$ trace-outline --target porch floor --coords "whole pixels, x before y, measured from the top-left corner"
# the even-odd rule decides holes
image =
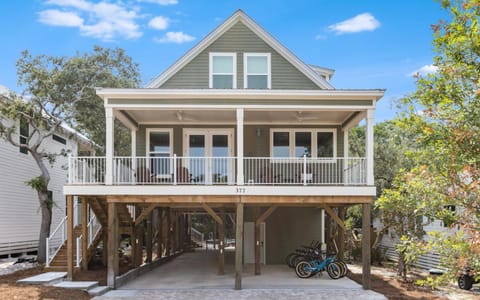
[[[234,287],[234,251],[226,251],[225,260],[225,275],[217,275],[217,255],[216,251],[207,251],[198,249],[196,252],[186,253],[181,255],[175,259],[127,283],[119,288],[121,290],[130,290],[134,289],[149,290],[196,289],[227,289],[232,290]],[[268,265],[262,266],[262,274],[258,276],[253,275],[253,264],[245,264],[242,278],[242,289],[349,289],[362,290],[361,286],[353,281],[345,277],[338,280],[332,280],[326,273],[320,277],[314,277],[307,279],[301,279],[297,277],[293,269],[288,268],[286,265]]]

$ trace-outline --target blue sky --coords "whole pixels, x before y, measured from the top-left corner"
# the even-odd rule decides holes
[[[95,44],[107,47],[122,47],[139,64],[143,83],[147,83],[163,71],[184,53],[238,9],[242,9],[306,63],[327,67],[337,70],[331,82],[337,88],[384,88],[388,90],[378,105],[376,121],[391,119],[395,114],[394,100],[414,90],[414,80],[411,74],[419,70],[432,71],[433,50],[431,25],[448,17],[438,3],[432,0],[381,1],[377,0],[313,0],[309,1],[255,0],[35,0],[17,1],[2,1],[0,5],[0,36],[3,44],[0,50],[0,84],[18,92],[15,64],[22,50],[29,49],[33,54],[62,55],[70,56],[78,52],[90,51]]]

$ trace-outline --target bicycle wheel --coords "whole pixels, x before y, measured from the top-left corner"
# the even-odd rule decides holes
[[[299,262],[308,260],[309,259],[301,255],[298,255],[293,258],[292,259],[292,263],[295,268],[296,266]]]
[[[299,256],[295,253],[290,253],[285,259],[286,264],[291,268],[294,268],[295,266],[294,262],[293,264],[293,259],[297,256]]]
[[[331,262],[333,263],[328,264],[326,269],[329,276],[333,279],[338,279],[342,277],[342,268],[335,262]]]
[[[340,265],[342,268],[342,275],[341,277],[347,276],[346,275],[348,272],[348,268],[347,264],[343,261],[336,261],[336,263]]]
[[[295,270],[295,272],[298,277],[303,278],[307,278],[311,276],[312,274],[312,267],[310,263],[306,261],[301,261],[296,265]]]

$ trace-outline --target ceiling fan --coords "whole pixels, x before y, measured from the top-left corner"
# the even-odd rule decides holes
[[[318,116],[310,115],[311,116],[305,115],[304,116],[303,111],[297,111],[295,114],[296,119],[300,122],[307,121],[315,120],[319,120],[319,118]]]
[[[179,122],[186,121],[197,121],[196,119],[189,117],[185,115],[184,111],[180,110],[179,110],[175,112],[176,117]]]

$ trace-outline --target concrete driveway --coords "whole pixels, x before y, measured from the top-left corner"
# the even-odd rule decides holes
[[[233,262],[234,252],[226,252],[225,275],[217,275],[217,254],[213,251],[199,250],[191,253],[186,253],[167,263],[127,283],[118,289],[95,299],[129,298],[134,299],[203,299],[207,298],[216,299],[289,299],[301,297],[313,299],[387,299],[372,291],[364,291],[360,285],[347,278],[342,278],[338,280],[332,280],[326,273],[322,276],[305,279],[298,278],[293,270],[283,265],[271,265],[263,266],[261,275],[253,275],[253,265],[245,265],[242,283],[243,291],[234,291],[234,269]]]

